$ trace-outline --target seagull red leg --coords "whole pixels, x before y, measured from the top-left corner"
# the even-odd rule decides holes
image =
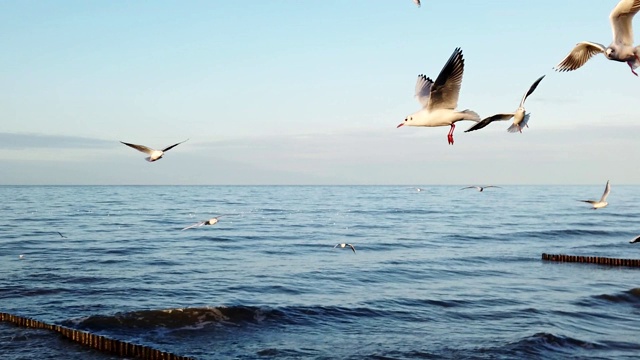
[[[450,126],[450,130],[448,134],[448,142],[451,146],[452,145],[454,144],[453,133],[455,128],[455,124],[451,124]]]
[[[638,74],[634,71],[633,67],[633,63],[632,61],[628,61],[627,63],[630,68],[632,73],[636,76],[638,76]],[[636,54],[636,59],[638,59],[637,55]]]

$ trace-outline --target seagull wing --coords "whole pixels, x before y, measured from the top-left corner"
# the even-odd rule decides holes
[[[630,241],[630,243],[635,243],[640,242],[640,236],[637,236],[637,237]]]
[[[609,179],[606,184],[604,192],[600,200],[600,202],[604,202],[608,196],[611,190],[611,185],[610,187]]]
[[[206,222],[207,221],[202,221],[197,223],[186,227],[181,230],[182,231],[192,228],[203,226]]]
[[[579,201],[588,203],[593,204],[594,204],[597,202],[593,200],[577,200]]]
[[[413,1],[419,8],[421,5],[420,0],[413,0]]]
[[[121,143],[126,145],[139,151],[147,154],[151,155],[155,150],[142,145],[133,144],[120,141]]]
[[[640,9],[640,0],[621,0],[612,11],[610,15],[610,20],[612,28],[614,43],[621,44],[627,46],[633,46],[633,36],[632,21],[633,17]]]
[[[177,143],[163,149],[162,151],[165,152],[173,148],[182,143],[186,142],[189,139],[185,140],[181,142]]]
[[[528,96],[532,94],[534,92],[538,85],[546,75],[544,75],[539,78],[531,85],[529,89],[525,94],[522,99],[520,105],[520,107],[523,107],[524,103]]]
[[[419,75],[417,80],[415,92],[415,96],[423,107],[423,108],[427,106],[429,102],[431,89],[433,84],[433,80],[426,76],[422,74]]]
[[[478,130],[483,128],[490,124],[491,122],[496,121],[508,120],[512,118],[515,114],[513,113],[510,113],[506,114],[497,114],[490,117],[488,117],[473,125],[468,129],[463,132],[468,132]]]
[[[467,189],[471,189],[472,188],[477,189],[480,187],[476,186],[466,186],[468,187],[464,187],[459,190]]]
[[[431,95],[427,107],[429,110],[444,109],[455,109],[457,105],[464,68],[464,61],[461,48],[456,48],[443,68],[437,78],[435,82],[431,87]]]
[[[592,42],[588,42],[584,41],[577,44],[573,49],[555,68],[556,70],[561,72],[568,71],[572,71],[577,69],[584,65],[591,57],[599,53],[604,52],[606,48],[601,44]]]
[[[352,249],[355,254],[356,252],[356,250],[354,246],[350,244],[347,245]]]

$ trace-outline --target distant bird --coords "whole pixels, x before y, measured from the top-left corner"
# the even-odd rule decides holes
[[[20,254],[22,255],[19,255],[19,259],[21,260],[24,259],[24,255]]]
[[[449,144],[454,145],[453,133],[455,128],[455,122],[463,120],[470,120],[478,122],[480,118],[476,112],[470,110],[456,111],[463,74],[464,66],[464,61],[461,48],[456,48],[443,68],[437,78],[435,82],[424,75],[419,75],[416,84],[416,96],[423,107],[421,110],[406,117],[397,127],[398,128],[404,125],[411,126],[433,127],[442,126],[450,126],[450,130],[447,137]]]
[[[161,150],[157,150],[146,147],[147,146],[133,144],[120,141],[123,144],[133,148],[146,154],[151,155],[145,159],[149,162],[153,162],[158,160],[162,158],[165,152],[173,148],[178,145],[187,141],[188,139],[181,142],[172,145],[165,148]]]
[[[613,34],[613,42],[606,48],[601,44],[593,42],[585,41],[578,43],[574,48],[555,68],[558,71],[570,71],[578,69],[582,66],[593,56],[599,53],[604,53],[607,59],[622,62],[626,62],[634,75],[639,76],[634,70],[640,65],[640,57],[639,59],[640,46],[633,48],[633,35],[632,20],[634,16],[640,9],[640,0],[621,0],[614,8],[609,16]]]
[[[480,192],[482,192],[487,188],[501,188],[498,186],[488,185],[490,186],[470,186],[462,188],[459,190],[475,188],[476,189]]]
[[[181,230],[182,231],[192,228],[199,227],[207,225],[214,225],[219,222],[218,218],[222,217],[224,215],[219,215],[219,216],[212,218],[208,220],[202,221],[192,225],[186,227]]]
[[[423,191],[423,189],[421,188],[416,188],[416,191],[419,192]]]
[[[630,243],[635,243],[640,242],[640,236],[637,236],[637,237],[630,241]]]
[[[605,208],[608,204],[608,202],[606,202],[606,198],[607,198],[611,190],[611,186],[610,185],[609,180],[608,180],[605,187],[605,190],[602,196],[599,201],[589,200],[578,200],[580,201],[589,203],[592,205],[592,209]]]
[[[351,244],[346,243],[342,243],[334,246],[334,248],[338,247],[343,248],[350,247],[353,252],[356,253],[356,251],[355,247]]]
[[[529,120],[530,114],[525,112],[524,103],[528,96],[532,94],[545,75],[543,75],[535,81],[524,95],[517,110],[512,113],[505,113],[497,114],[482,120],[465,131],[468,132],[481,129],[494,121],[508,120],[512,118],[514,119],[513,124],[506,130],[509,132],[522,132],[522,127],[526,126]]]
[[[67,237],[62,234],[63,233],[57,232],[60,236],[60,237],[65,238]]]
[[[421,4],[420,0],[413,0],[413,1],[419,8],[421,5]]]

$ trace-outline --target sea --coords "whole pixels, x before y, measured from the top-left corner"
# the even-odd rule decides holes
[[[0,311],[40,320],[200,359],[637,359],[640,355],[640,268],[542,261],[541,253],[632,258],[640,258],[640,244],[628,243],[640,233],[640,186],[613,184],[608,207],[596,210],[577,200],[599,199],[605,187],[601,185],[557,186],[526,186],[506,185],[481,192],[461,186],[404,185],[394,186],[0,186]],[[114,355],[100,353],[47,331],[23,328],[0,322],[0,352],[2,359],[116,359]],[[181,230],[189,225],[220,215],[218,224]],[[356,249],[336,247],[341,243],[352,244]]]

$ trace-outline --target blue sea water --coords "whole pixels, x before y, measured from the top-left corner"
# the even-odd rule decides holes
[[[592,210],[578,199],[599,199],[605,186],[506,186],[479,192],[454,186],[423,186],[424,192],[408,186],[0,186],[0,310],[201,359],[512,359],[516,358],[575,359],[637,359],[640,349],[640,269],[540,261],[542,252],[640,259],[640,244],[628,244],[640,231],[640,186],[613,186],[607,209]],[[114,358],[66,340],[53,333],[0,323],[0,353],[3,359]],[[181,231],[184,226],[222,214],[219,224]],[[339,243],[352,243],[358,252],[332,247]]]

